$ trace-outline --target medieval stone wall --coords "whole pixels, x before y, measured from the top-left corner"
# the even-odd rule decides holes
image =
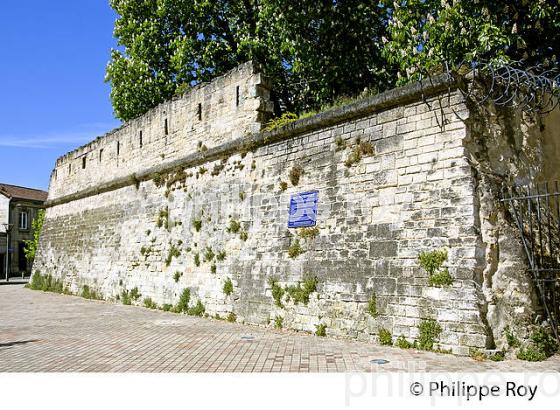
[[[495,294],[488,277],[499,271],[501,281],[508,279],[508,266],[526,263],[513,233],[507,235],[508,259],[493,257],[500,238],[495,218],[488,217],[498,205],[499,197],[481,192],[481,181],[499,165],[485,158],[476,163],[480,116],[465,104],[460,92],[446,90],[453,86],[444,80],[401,88],[302,120],[276,131],[246,135],[242,132],[261,129],[258,120],[269,104],[259,89],[265,81],[251,69],[255,114],[244,113],[241,139],[233,135],[188,134],[190,120],[172,116],[182,146],[171,155],[164,143],[152,145],[144,160],[129,158],[128,167],[97,168],[88,164],[82,174],[62,183],[60,174],[51,184],[50,203],[34,270],[63,278],[67,286],[76,293],[85,285],[114,301],[123,290],[138,288],[143,298],[149,297],[159,305],[176,303],[183,289],[190,288],[193,302],[201,300],[210,316],[235,313],[240,322],[272,326],[275,318],[281,316],[285,327],[313,332],[320,323],[326,325],[328,335],[376,340],[380,327],[390,330],[394,337],[417,338],[420,321],[433,318],[443,327],[439,346],[466,355],[471,347],[483,348],[501,344],[499,332],[507,324],[515,324],[510,312],[522,309],[529,319],[534,309],[529,282],[523,296],[498,309],[490,306]],[[317,236],[301,238],[301,230],[287,228],[290,195],[317,189],[319,197]],[[427,272],[418,265],[418,253],[443,248],[448,250],[447,266],[454,281],[450,287],[429,287]],[[281,307],[274,303],[270,281],[272,277],[281,287],[295,285],[306,277],[317,277],[318,283],[307,304],[284,299]],[[151,125],[152,113],[136,121],[146,129],[161,127],[161,116]],[[135,170],[144,177],[111,185],[111,181]],[[70,158],[76,163],[83,149],[59,160],[57,169],[65,169]],[[358,144],[370,143],[374,151],[365,151],[358,159],[352,155]],[[162,174],[161,155],[174,158],[173,168]],[[234,284],[234,294],[225,296],[222,285],[230,278]],[[368,301],[375,296],[378,316],[368,314]],[[303,171],[295,186],[289,172],[296,167]],[[289,248],[298,242],[303,253],[290,258]],[[526,278],[516,269],[516,286],[522,287]],[[201,141],[210,148],[201,154],[197,141]],[[105,188],[94,193],[97,182],[105,182]],[[106,138],[107,145],[115,142],[114,134]]]

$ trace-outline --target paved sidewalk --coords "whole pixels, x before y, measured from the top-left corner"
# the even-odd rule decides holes
[[[410,371],[452,372],[465,371],[560,371],[560,355],[543,362],[533,363],[512,360],[496,363],[488,361],[480,363],[468,358],[378,346],[366,343],[325,338],[299,333],[261,328],[120,305],[68,296],[29,290],[20,285],[0,286],[0,371],[5,372],[295,372]],[[390,362],[384,365],[371,364],[371,359],[386,359]]]

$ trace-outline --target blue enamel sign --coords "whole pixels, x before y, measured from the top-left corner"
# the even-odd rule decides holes
[[[295,228],[315,226],[317,218],[318,195],[318,191],[312,191],[308,192],[300,193],[291,196],[288,224],[288,228]]]

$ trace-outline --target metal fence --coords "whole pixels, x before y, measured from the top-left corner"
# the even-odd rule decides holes
[[[545,313],[557,339],[560,340],[560,250],[560,183],[557,181],[512,188],[504,193],[503,201],[507,206],[520,232],[523,245],[528,258],[529,267]]]

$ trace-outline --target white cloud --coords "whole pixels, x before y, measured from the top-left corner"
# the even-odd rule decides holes
[[[38,149],[53,148],[71,145],[77,147],[89,142],[111,130],[119,125],[118,123],[93,123],[82,125],[71,131],[68,130],[59,132],[49,132],[42,134],[20,136],[12,135],[0,135],[0,147],[24,148],[33,149]]]

